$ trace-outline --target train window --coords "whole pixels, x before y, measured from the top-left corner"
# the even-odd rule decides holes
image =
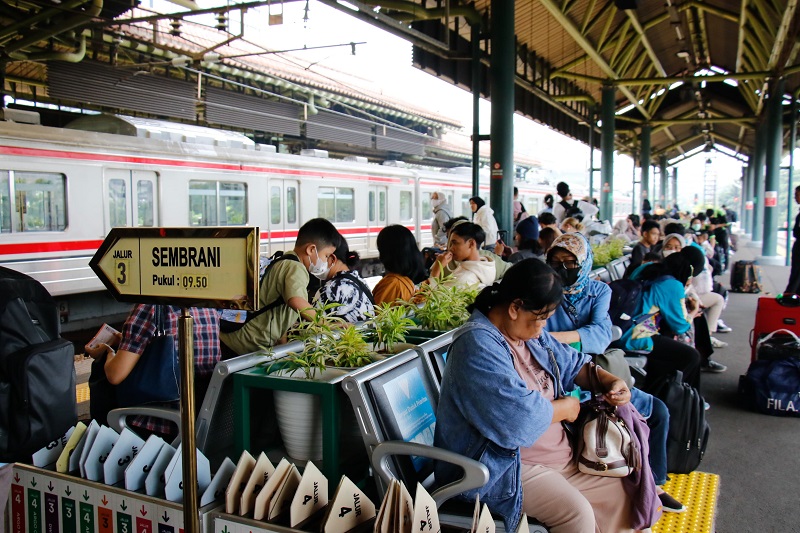
[[[368,217],[370,222],[375,222],[375,191],[369,191],[368,196]]]
[[[137,226],[151,227],[154,226],[154,192],[153,181],[147,180],[138,180],[137,185]]]
[[[7,233],[11,232],[11,203],[10,186],[9,173],[6,171],[0,171],[0,233]]]
[[[190,225],[196,226],[235,225],[246,223],[247,216],[246,207],[246,185],[242,183],[209,181],[191,180],[189,184],[189,199]]]
[[[14,172],[13,176],[15,205],[14,210],[20,217],[17,231],[63,231],[66,227],[66,202],[65,187],[66,177],[62,174],[34,172]]]
[[[413,197],[411,191],[400,191],[400,219],[405,221],[413,219]]]
[[[379,216],[379,222],[386,222],[386,191],[379,191],[379,204],[378,208]]]
[[[470,208],[469,200],[472,196],[468,194],[462,194],[461,199],[461,215],[471,219],[472,215],[471,206]]]
[[[119,179],[109,179],[108,184],[109,210],[110,220],[109,220],[111,227],[125,227],[127,224],[127,211],[126,184],[125,180]]]
[[[271,224],[279,224],[281,221],[281,187],[276,185],[272,185],[270,189],[270,202]]]
[[[422,195],[422,219],[427,221],[433,219],[433,214],[431,204],[431,192],[423,192]]]
[[[193,226],[213,226],[217,224],[216,182],[191,180],[189,185],[190,223]]]
[[[286,203],[287,221],[289,224],[293,224],[297,222],[297,188],[293,186],[288,186],[286,189]]]
[[[336,187],[320,187],[318,191],[318,212],[319,216],[333,222],[353,222],[355,219],[355,209],[354,188]]]
[[[219,203],[220,225],[240,225],[245,224],[247,220],[246,197],[246,186],[244,183],[224,182],[219,182]]]

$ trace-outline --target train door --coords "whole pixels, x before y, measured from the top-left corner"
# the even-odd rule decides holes
[[[387,205],[388,191],[386,186],[378,185],[370,185],[368,188],[368,228],[367,232],[368,236],[367,250],[377,250],[377,236],[381,229],[387,225]]]
[[[158,183],[158,173],[151,171],[115,169],[105,169],[104,176],[104,182],[106,193],[106,232],[115,227],[151,227],[158,226],[158,196],[156,192]]]
[[[299,188],[297,180],[271,179],[269,187],[269,238],[267,242],[262,244],[262,251],[267,251],[271,254],[278,250],[285,251],[293,249],[300,224],[299,195]],[[267,244],[267,250],[263,250],[263,244]]]

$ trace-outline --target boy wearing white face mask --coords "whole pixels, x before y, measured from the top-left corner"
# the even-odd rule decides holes
[[[322,280],[326,280],[330,269],[329,260],[340,240],[340,235],[334,226],[327,219],[317,218],[307,222],[299,229],[296,243],[293,250],[284,254],[284,258],[272,266],[265,276],[261,279],[258,308],[271,307],[248,322],[240,329],[229,333],[220,333],[220,340],[229,348],[238,354],[245,354],[286,342],[286,333],[299,318],[312,319],[314,314],[312,304],[308,302],[307,288],[310,274]]]

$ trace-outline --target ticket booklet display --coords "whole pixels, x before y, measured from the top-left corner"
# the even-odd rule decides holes
[[[8,513],[11,533],[51,532],[102,533],[142,532],[179,533],[184,529],[184,517],[182,504],[148,496],[142,493],[129,491],[120,486],[113,486],[27,465],[15,464],[12,468],[12,474]],[[223,505],[220,500],[199,509],[201,529],[208,512]]]

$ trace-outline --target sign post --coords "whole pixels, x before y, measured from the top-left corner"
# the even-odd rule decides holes
[[[199,524],[195,429],[193,319],[187,310],[190,306],[254,310],[258,299],[259,228],[227,227],[203,228],[113,228],[90,262],[90,266],[117,301],[163,305],[179,305],[183,308],[179,322],[179,354],[182,371],[180,407],[181,411],[184,523],[186,533],[200,533]]]

